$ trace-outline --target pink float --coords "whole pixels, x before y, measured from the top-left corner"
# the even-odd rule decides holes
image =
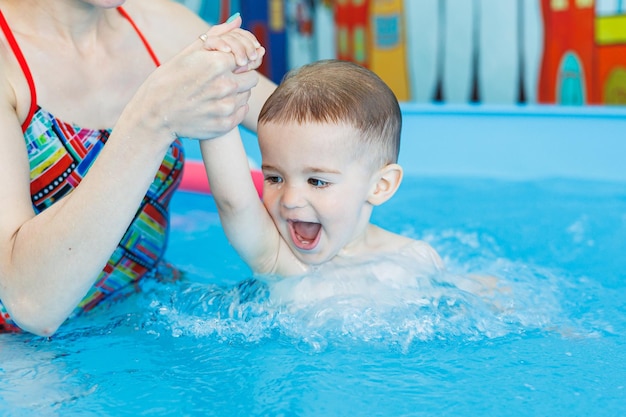
[[[210,187],[204,166],[202,161],[191,160],[187,159],[185,162],[181,183],[179,187],[180,190],[199,193],[210,194]],[[251,169],[251,174],[255,187],[260,197],[262,194],[264,178],[262,172],[258,169]]]

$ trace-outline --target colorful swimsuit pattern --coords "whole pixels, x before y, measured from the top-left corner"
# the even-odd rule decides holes
[[[36,104],[34,84],[26,63],[0,10],[0,24],[22,68],[31,88],[33,106],[23,128],[30,165],[31,197],[35,212],[41,212],[72,191],[80,182],[107,142],[111,129],[96,130],[80,128],[74,125],[62,122]],[[169,222],[169,202],[180,181],[184,160],[183,145],[178,139],[170,147],[160,167],[131,224],[90,291],[75,310],[74,316],[90,309],[106,298],[129,286],[157,269],[161,262],[167,245]],[[17,330],[0,301],[0,332]],[[158,61],[147,43],[133,22],[122,8],[117,9],[134,27],[158,67]]]

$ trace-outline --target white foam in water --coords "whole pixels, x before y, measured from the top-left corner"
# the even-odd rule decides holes
[[[330,345],[337,346],[365,343],[379,347],[397,349],[405,352],[421,342],[433,340],[477,340],[533,331],[549,331],[562,323],[563,319],[557,294],[557,277],[549,272],[504,260],[481,261],[484,274],[460,270],[458,265],[451,265],[445,272],[425,274],[418,271],[409,280],[400,256],[363,263],[360,267],[323,268],[311,275],[286,279],[248,280],[229,288],[197,283],[189,285],[183,290],[171,290],[169,300],[156,306],[163,323],[174,336],[213,337],[225,342],[257,343],[277,337],[284,337],[304,351],[322,351]],[[393,274],[403,278],[395,281]],[[389,273],[380,275],[381,268]]]

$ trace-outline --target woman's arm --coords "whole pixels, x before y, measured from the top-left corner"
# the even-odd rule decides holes
[[[241,122],[247,110],[247,99],[259,76],[252,72],[234,75],[235,64],[231,54],[206,51],[196,36],[191,45],[158,68],[143,84],[125,108],[104,148],[86,176],[73,192],[40,214],[35,215],[30,198],[29,181],[29,167],[24,141],[15,107],[16,99],[6,71],[6,55],[0,55],[0,148],[0,175],[5,179],[0,202],[0,299],[16,323],[25,330],[41,335],[51,335],[74,309],[92,285],[129,225],[171,142],[178,136],[209,138],[221,135]]]

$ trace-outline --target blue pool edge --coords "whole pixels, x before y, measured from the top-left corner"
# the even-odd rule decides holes
[[[551,178],[566,178],[626,182],[626,169],[623,164],[626,153],[626,107],[584,106],[519,105],[515,106],[432,104],[402,103],[403,121],[402,145],[399,160],[408,176],[490,178],[510,180],[529,180]],[[242,135],[246,149],[252,160],[260,163],[260,155],[254,133],[242,128]],[[198,161],[201,157],[197,144],[185,139],[188,158]]]

